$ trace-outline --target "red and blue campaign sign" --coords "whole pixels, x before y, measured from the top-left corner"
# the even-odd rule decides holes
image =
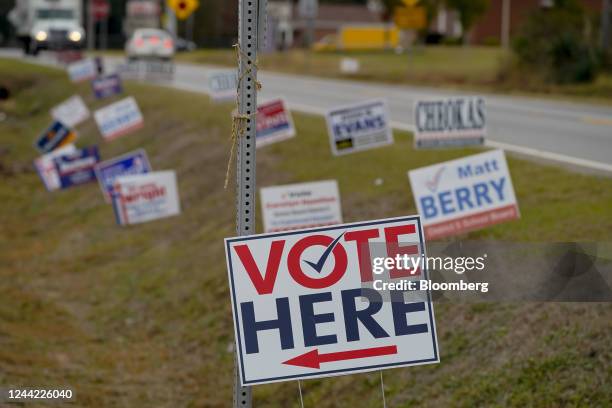
[[[55,121],[35,142],[35,146],[41,153],[48,153],[59,147],[67,145],[75,141],[77,137],[76,133],[59,121]]]
[[[283,100],[279,99],[263,103],[258,105],[257,114],[257,123],[256,146],[259,147],[272,143],[288,139],[294,137],[296,133],[290,113],[287,109]]]
[[[111,75],[100,76],[92,80],[91,83],[92,89],[96,98],[101,99],[107,98],[116,95],[121,94],[123,90],[121,79],[118,74],[109,74]]]
[[[149,173],[152,170],[146,152],[142,149],[140,149],[100,163],[95,166],[95,172],[106,201],[110,203],[114,190],[114,186],[118,177],[123,176]]]
[[[386,300],[373,284],[375,278],[373,253],[384,252],[384,256],[393,257],[397,255],[425,256],[425,245],[419,216],[397,218],[280,233],[273,233],[225,239],[225,247],[231,294],[240,377],[243,386],[283,381],[323,377],[439,362],[435,324],[430,293],[426,290],[420,291],[418,301],[408,300],[411,294],[399,290]],[[389,279],[417,277],[429,279],[426,265],[412,271],[392,269],[385,271]]]
[[[413,193],[419,213],[422,217],[427,239],[435,239],[464,233],[500,223],[518,219],[520,215],[516,198],[504,152],[500,150],[495,150],[413,170],[408,173]]]
[[[64,189],[73,186],[84,184],[96,180],[94,168],[99,161],[99,154],[97,146],[92,146],[69,154],[58,157],[54,159],[55,164],[60,181],[61,188]]]

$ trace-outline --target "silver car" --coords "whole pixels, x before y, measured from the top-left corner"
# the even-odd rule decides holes
[[[133,34],[126,44],[126,52],[128,59],[132,60],[141,59],[158,59],[169,60],[173,58],[175,51],[175,46],[173,38],[170,34],[163,30],[146,28],[146,29],[136,29]]]

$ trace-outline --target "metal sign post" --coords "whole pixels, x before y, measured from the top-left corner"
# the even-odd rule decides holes
[[[238,85],[238,114],[246,120],[243,133],[238,135],[237,146],[237,201],[237,233],[240,236],[255,234],[256,158],[255,142],[256,134],[257,90],[257,54],[258,46],[263,43],[262,39],[265,33],[266,0],[239,0],[239,44],[238,53],[239,57],[238,78],[240,78]],[[251,388],[242,386],[236,361],[234,367],[234,407],[252,407],[252,402]]]

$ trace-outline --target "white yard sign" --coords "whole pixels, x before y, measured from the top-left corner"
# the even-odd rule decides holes
[[[331,110],[327,113],[326,117],[332,152],[335,155],[345,154],[391,144],[393,143],[393,137],[391,128],[387,103],[381,100],[376,100],[343,107]]]
[[[90,112],[83,100],[79,95],[75,95],[55,107],[50,111],[53,118],[70,128],[73,128],[90,117]]]
[[[414,107],[415,119],[415,147],[420,148],[451,147],[483,144],[486,136],[486,125],[487,121],[485,100],[481,97],[453,97],[444,99],[418,101]]]
[[[36,170],[48,191],[53,191],[58,190],[61,186],[59,175],[53,159],[66,155],[71,155],[77,151],[76,147],[72,144],[69,144],[58,148],[36,159],[34,163]]]
[[[235,100],[237,96],[237,76],[236,71],[228,70],[229,71],[216,72],[209,74],[208,78],[209,90],[211,98],[215,101],[222,101]]]
[[[265,232],[283,231],[337,224],[342,223],[342,216],[338,186],[335,180],[261,188],[261,197],[263,216],[263,220]]]
[[[519,218],[519,210],[504,152],[500,150],[495,150],[414,170],[408,173],[417,208],[422,218],[427,239],[435,239],[459,234]]]
[[[105,140],[112,140],[118,137],[126,134],[143,126],[143,118],[137,103],[133,97],[128,97],[98,110],[94,114],[95,120],[102,135]]]
[[[118,225],[124,225],[137,224],[180,214],[180,205],[176,180],[176,175],[174,171],[161,171],[137,175],[121,176],[116,179],[113,194],[113,205]]]
[[[383,302],[383,294],[367,286],[374,280],[371,254],[363,248],[376,245],[392,257],[396,254],[424,254],[424,242],[419,217],[414,216],[282,233],[273,233],[225,239],[225,245],[234,319],[240,378],[243,386],[284,381],[332,376],[438,362],[439,358],[430,292],[419,290],[420,300],[410,301],[402,290]],[[412,275],[428,279],[428,272],[425,268]]]
[[[70,78],[72,82],[81,82],[93,79],[98,75],[98,69],[99,65],[97,60],[92,58],[88,58],[86,59],[82,59],[75,62],[71,63],[67,66],[67,70]]]

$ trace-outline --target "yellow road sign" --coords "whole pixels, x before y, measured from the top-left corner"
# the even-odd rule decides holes
[[[416,6],[419,2],[419,0],[403,0],[403,4],[407,7],[412,7]]]
[[[403,29],[413,29],[417,30],[425,28],[427,24],[426,11],[424,7],[396,7],[394,14],[394,22],[398,28]]]
[[[177,18],[181,20],[187,19],[199,6],[199,0],[167,0],[167,4],[174,12]]]

